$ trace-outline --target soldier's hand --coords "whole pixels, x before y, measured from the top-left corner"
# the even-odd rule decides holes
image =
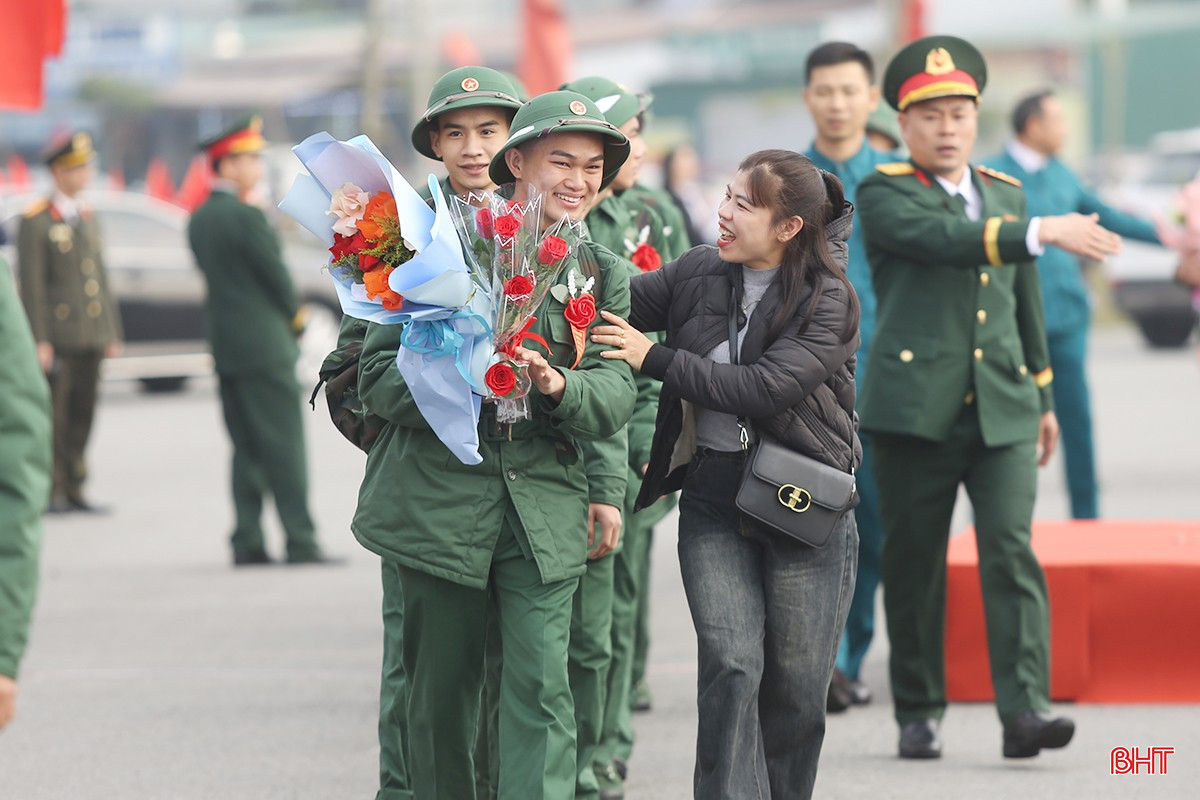
[[[11,721],[15,713],[17,685],[14,679],[4,675],[0,675],[0,731]]]
[[[1056,448],[1059,435],[1059,426],[1055,413],[1051,411],[1043,414],[1040,421],[1038,440],[1038,466],[1044,466],[1048,463]]]
[[[1102,227],[1098,221],[1098,214],[1084,215],[1076,213],[1071,213],[1066,215],[1042,217],[1038,234],[1040,243],[1054,245],[1068,251],[1092,260],[1102,261],[1108,256],[1121,252],[1121,240],[1118,235]]]
[[[514,351],[515,360],[528,364],[528,374],[533,385],[540,393],[547,396],[556,403],[561,400],[565,387],[566,380],[562,373],[552,365],[538,352],[524,347],[516,347]]]
[[[588,509],[588,548],[596,548],[590,552],[588,559],[597,559],[609,554],[617,547],[622,523],[622,517],[620,509],[611,505],[594,503],[590,503]],[[597,545],[596,529],[598,525],[600,529],[600,540]]]
[[[38,360],[43,372],[48,373],[50,372],[54,362],[54,350],[53,345],[47,342],[38,342],[36,346]]]

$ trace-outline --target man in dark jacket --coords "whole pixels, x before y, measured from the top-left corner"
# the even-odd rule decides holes
[[[287,537],[288,564],[328,562],[318,545],[307,499],[307,475],[300,393],[294,369],[299,352],[296,339],[303,327],[303,318],[291,278],[281,258],[279,243],[262,210],[241,200],[261,180],[261,120],[255,116],[202,143],[216,176],[211,197],[193,214],[188,231],[190,244],[208,284],[207,309],[209,338],[218,375],[226,425],[233,444],[232,478],[236,525],[231,540],[235,566],[270,563],[260,522],[264,495],[270,491]]]

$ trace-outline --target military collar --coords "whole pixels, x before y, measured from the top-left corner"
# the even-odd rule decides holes
[[[84,206],[79,200],[69,197],[59,190],[55,190],[50,199],[50,203],[62,220],[72,224],[83,215],[85,210]]]
[[[240,190],[238,186],[234,181],[224,178],[213,178],[211,188],[213,192],[222,192],[231,195],[236,198],[240,199]]]
[[[962,179],[956,184],[940,176],[933,176],[939,185],[952,197],[960,195],[964,198],[966,205],[966,215],[973,220],[978,220],[982,216],[983,204],[982,196],[973,181],[973,170],[969,164],[965,167]]]

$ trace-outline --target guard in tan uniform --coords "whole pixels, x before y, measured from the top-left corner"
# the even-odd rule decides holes
[[[20,223],[17,250],[21,295],[36,343],[39,364],[49,377],[53,412],[53,484],[49,512],[95,512],[100,510],[85,499],[82,488],[87,475],[84,453],[92,428],[101,360],[120,354],[122,332],[118,306],[110,292],[102,255],[101,236],[95,218],[79,196],[92,180],[95,153],[89,134],[79,132],[53,141],[44,156],[56,187],[50,197],[31,206]]]

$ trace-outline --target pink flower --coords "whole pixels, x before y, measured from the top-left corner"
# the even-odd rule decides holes
[[[345,236],[353,236],[357,231],[356,223],[363,218],[365,210],[370,198],[368,194],[355,184],[346,183],[332,195],[328,214],[337,217],[337,221],[332,225],[334,231]]]

